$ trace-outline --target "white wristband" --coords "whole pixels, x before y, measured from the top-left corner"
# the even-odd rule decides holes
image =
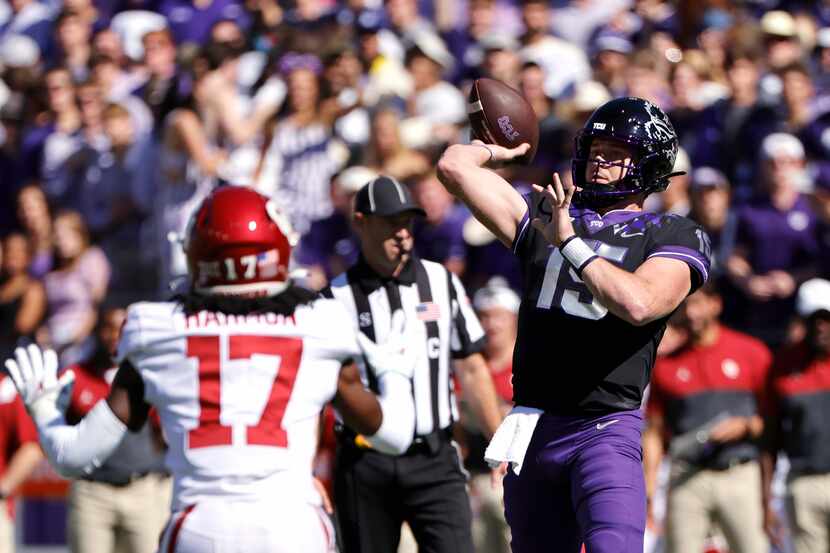
[[[584,267],[598,255],[580,238],[574,235],[561,244],[559,247],[563,257],[570,262],[577,272],[580,275]]]

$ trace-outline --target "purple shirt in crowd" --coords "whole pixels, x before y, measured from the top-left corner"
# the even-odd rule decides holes
[[[738,209],[736,247],[745,250],[754,274],[764,275],[774,270],[782,270],[790,273],[798,282],[812,275],[810,271],[815,268],[818,252],[816,237],[816,217],[805,197],[800,196],[792,208],[786,211],[777,210],[768,200],[757,201]],[[787,298],[776,298],[765,301],[756,301],[744,296],[742,304],[734,306],[737,312],[730,314],[730,321],[774,347],[780,344],[785,336],[787,320],[794,314],[794,295]]]
[[[359,242],[351,227],[350,222],[343,214],[336,212],[330,217],[313,222],[309,231],[302,238],[296,250],[296,259],[299,264],[309,266],[318,265],[324,268],[326,276],[330,279],[344,271],[357,262],[359,251]]]
[[[766,200],[754,202],[739,209],[736,244],[747,251],[750,264],[755,274],[765,274],[773,270],[793,271],[808,265],[816,258],[817,250],[815,235],[817,221],[814,213],[805,197],[801,196],[789,211],[780,211]]]
[[[177,44],[191,42],[199,44],[207,43],[212,26],[220,21],[229,20],[234,21],[244,30],[250,25],[250,18],[244,9],[242,3],[236,0],[215,0],[203,8],[198,7],[191,0],[163,0],[159,3],[158,11],[166,17]]]
[[[465,221],[471,216],[464,206],[455,205],[441,222],[435,225],[426,222],[422,220],[416,220],[414,228],[415,249],[420,258],[444,264],[448,259],[457,259],[464,260],[466,256],[466,249],[463,237],[463,228]]]

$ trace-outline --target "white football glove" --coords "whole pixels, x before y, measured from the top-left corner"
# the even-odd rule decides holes
[[[382,343],[376,343],[361,332],[357,333],[358,342],[367,361],[378,378],[388,372],[394,372],[406,378],[412,378],[418,357],[417,353],[423,350],[425,346],[423,334],[418,332],[419,325],[415,322],[407,322],[404,312],[399,309],[392,314],[391,331],[386,341]]]
[[[58,361],[56,353],[50,349],[44,352],[35,344],[30,344],[27,348],[19,347],[15,349],[15,359],[6,359],[5,364],[7,371],[30,414],[39,427],[47,425],[56,419],[63,416],[70,397],[75,375],[73,371],[68,370],[57,379]]]

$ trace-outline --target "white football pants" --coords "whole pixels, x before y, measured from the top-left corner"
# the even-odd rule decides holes
[[[334,529],[328,515],[319,507],[306,503],[293,501],[285,502],[270,501],[266,502],[236,501],[218,498],[200,502],[186,509],[173,513],[162,535],[158,553],[333,553],[335,549]]]

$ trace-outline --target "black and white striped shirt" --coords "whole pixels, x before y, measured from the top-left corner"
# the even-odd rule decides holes
[[[458,417],[452,378],[452,359],[464,358],[481,350],[484,342],[484,333],[459,279],[440,264],[415,258],[410,261],[396,279],[379,277],[362,258],[351,269],[335,278],[323,294],[338,300],[346,306],[359,330],[375,341],[384,342],[391,328],[391,316],[394,309],[403,308],[409,321],[418,321],[423,324],[426,338],[413,379],[413,389],[416,412],[416,436],[426,435],[449,427]],[[365,384],[376,391],[373,374],[363,359],[357,359]]]

